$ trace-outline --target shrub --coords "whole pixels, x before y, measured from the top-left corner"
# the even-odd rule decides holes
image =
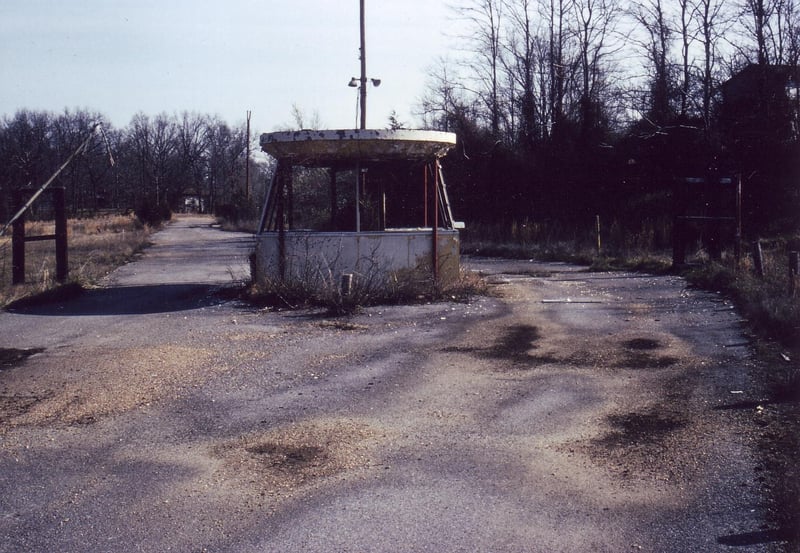
[[[157,203],[147,197],[139,201],[134,211],[138,221],[143,225],[153,227],[157,227],[166,221],[170,220],[172,216],[172,212],[169,206],[165,203]]]
[[[400,271],[393,274],[387,279],[378,276],[379,272],[353,273],[349,286],[345,287],[341,280],[337,280],[330,274],[324,277],[317,275],[311,279],[308,274],[284,280],[275,279],[259,284],[253,284],[247,294],[249,300],[259,305],[287,309],[307,307],[317,307],[325,309],[328,314],[336,316],[349,315],[357,312],[364,307],[376,305],[391,305],[429,301],[468,301],[474,296],[486,293],[487,287],[485,281],[476,274],[462,269],[459,279],[444,285],[434,282],[429,271],[423,268]]]

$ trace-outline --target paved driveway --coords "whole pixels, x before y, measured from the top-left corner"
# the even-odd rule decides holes
[[[114,272],[105,289],[93,290],[74,301],[0,314],[0,347],[12,352],[0,375],[0,551],[120,552],[413,551],[580,552],[778,551],[782,534],[765,523],[753,429],[753,366],[733,308],[715,296],[688,290],[681,279],[616,273],[589,274],[567,265],[473,259],[468,264],[488,277],[493,293],[472,302],[371,308],[349,319],[331,319],[314,312],[266,312],[227,299],[219,287],[246,277],[251,237],[213,230],[208,219],[184,217],[161,232],[143,258]]]

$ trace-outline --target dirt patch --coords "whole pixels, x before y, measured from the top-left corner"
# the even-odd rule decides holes
[[[368,330],[369,326],[348,321],[330,320],[326,320],[319,323],[319,326],[326,329],[330,329],[346,331]]]
[[[224,461],[222,470],[229,476],[244,482],[263,494],[282,495],[312,484],[320,479],[356,469],[369,467],[375,463],[373,459],[376,431],[362,422],[349,419],[331,419],[300,422],[261,432],[252,433],[213,448],[213,454]]]
[[[38,394],[24,395],[4,394],[0,396],[0,413],[3,419],[16,418],[24,415],[35,405],[53,394]]]
[[[224,369],[206,364],[213,352],[194,348],[170,345],[166,346],[89,351],[85,350],[79,353],[56,355],[42,360],[42,364],[36,367],[36,378],[26,379],[21,377],[5,382],[0,401],[0,430],[23,425],[37,425],[55,422],[70,424],[90,424],[102,417],[119,413],[155,402],[165,397],[177,397],[182,390],[207,378],[207,373]],[[48,382],[48,388],[42,391],[37,382]]]
[[[606,431],[595,438],[581,442],[570,448],[583,452],[596,464],[607,467],[615,476],[623,480],[659,480],[663,481],[684,480],[697,465],[695,454],[696,445],[691,437],[686,437],[683,432],[690,428],[690,419],[673,408],[662,406],[653,406],[642,410],[609,414],[605,420]]]
[[[303,469],[310,466],[319,466],[327,460],[328,455],[326,450],[318,446],[297,446],[268,442],[245,448],[250,453],[263,458],[265,463],[267,463],[271,466],[284,470],[294,471]]]
[[[633,369],[659,369],[671,367],[679,363],[680,359],[673,356],[665,356],[651,355],[647,353],[639,352],[631,352],[621,358],[618,367]]]
[[[650,338],[633,338],[635,339],[628,340],[623,343],[623,345],[626,349],[638,351],[645,350],[654,350],[663,347],[661,343],[658,340]]]

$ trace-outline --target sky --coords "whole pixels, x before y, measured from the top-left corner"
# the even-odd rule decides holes
[[[85,108],[105,115],[116,128],[127,126],[134,114],[179,114],[184,111],[216,115],[233,126],[244,122],[249,109],[253,132],[268,132],[295,125],[292,106],[296,106],[309,122],[316,116],[323,128],[356,128],[357,89],[346,86],[352,77],[360,76],[359,45],[359,0],[83,0],[0,0],[0,115],[10,116],[20,109],[59,111]],[[381,79],[380,87],[367,86],[367,128],[385,128],[393,109],[401,121],[412,127],[419,123],[413,112],[425,87],[427,70],[446,54],[449,42],[446,30],[451,16],[444,0],[365,0],[367,77]]]

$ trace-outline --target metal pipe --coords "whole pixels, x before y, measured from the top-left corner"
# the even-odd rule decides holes
[[[423,181],[423,228],[428,227],[428,177],[429,165],[425,164],[423,167],[424,176]]]
[[[433,206],[434,210],[433,217],[433,221],[432,238],[433,242],[432,246],[433,268],[433,274],[434,282],[438,284],[439,276],[438,243],[438,211],[439,207],[438,198],[438,189],[439,185],[438,172],[439,165],[438,160],[435,163]]]

